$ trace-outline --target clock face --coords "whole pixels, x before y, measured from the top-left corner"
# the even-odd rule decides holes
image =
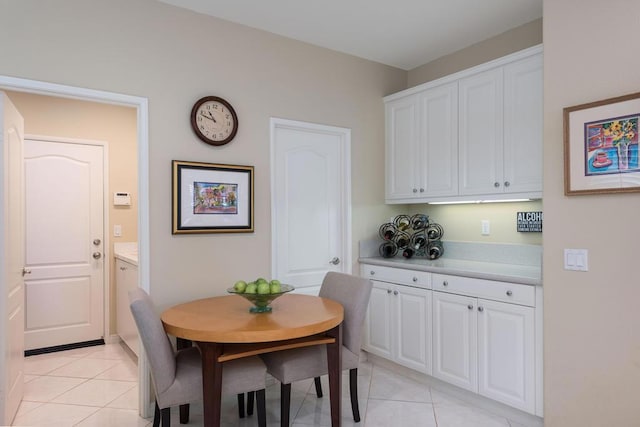
[[[221,98],[211,96],[200,99],[194,106],[191,115],[191,122],[194,130],[198,137],[208,144],[217,145],[223,145],[231,141],[237,132],[238,123],[237,116],[230,104]]]

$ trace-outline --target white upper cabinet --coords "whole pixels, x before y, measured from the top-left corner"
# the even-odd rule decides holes
[[[538,46],[386,97],[386,203],[419,203],[432,201],[489,200],[542,197],[542,114],[543,110],[542,47]]]

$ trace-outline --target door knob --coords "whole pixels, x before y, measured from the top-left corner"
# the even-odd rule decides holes
[[[340,259],[337,257],[335,257],[329,261],[330,264],[337,265],[340,263]]]
[[[31,270],[25,267],[23,267],[22,272],[22,276],[24,276],[28,274],[31,274]]]
[[[97,246],[100,245],[101,241],[100,239],[94,239],[93,242],[93,244]]]
[[[94,252],[92,255],[94,259],[100,259],[102,255],[100,252]]]

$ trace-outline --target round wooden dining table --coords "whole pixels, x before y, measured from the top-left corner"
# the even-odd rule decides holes
[[[197,300],[176,305],[164,311],[161,316],[166,333],[182,339],[195,342],[200,349],[202,357],[204,427],[220,426],[220,411],[223,363],[230,360],[276,351],[315,345],[326,345],[327,351],[332,426],[340,426],[341,402],[341,325],[344,318],[344,309],[340,304],[332,300],[314,296],[286,293],[272,302],[272,311],[268,313],[250,313],[251,303],[239,295],[221,296]]]

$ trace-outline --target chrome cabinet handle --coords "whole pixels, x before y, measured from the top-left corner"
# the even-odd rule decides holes
[[[120,269],[121,271],[125,271],[128,269],[125,267],[121,266]]]
[[[413,193],[417,193],[418,190],[415,188],[411,191],[413,191]]]
[[[99,252],[94,252],[92,255],[95,260],[96,258],[96,260],[101,258],[102,254]]]
[[[330,264],[337,265],[340,263],[340,259],[337,257],[335,257],[329,261]]]
[[[500,183],[498,182],[494,182],[494,187],[498,188],[500,185]]]
[[[418,278],[416,277],[414,277],[412,278],[413,282],[417,282],[418,280]]]
[[[443,281],[443,285],[444,287],[448,286],[448,281]]]
[[[371,270],[370,273],[370,275],[375,275],[375,271]]]
[[[482,306],[479,306],[478,309],[479,312],[483,312],[484,310]]]
[[[387,292],[389,294],[391,294],[392,290],[391,292],[391,289],[388,289]]]
[[[28,274],[31,274],[31,270],[25,267],[23,267],[22,272],[22,276],[24,276]]]
[[[393,293],[394,295],[398,295],[398,291],[396,289]]]
[[[509,181],[505,181],[504,184],[505,187],[509,187],[510,186],[510,182]]]
[[[471,304],[470,304],[467,306],[469,310],[472,310],[473,309],[473,305]]]
[[[93,244],[97,246],[100,245],[101,241],[100,239],[94,239],[93,242]]]
[[[420,188],[419,192],[420,190],[420,193],[424,193],[425,189],[424,191],[424,188]]]
[[[507,290],[506,293],[507,296],[512,296],[512,294],[513,294],[511,290]]]

